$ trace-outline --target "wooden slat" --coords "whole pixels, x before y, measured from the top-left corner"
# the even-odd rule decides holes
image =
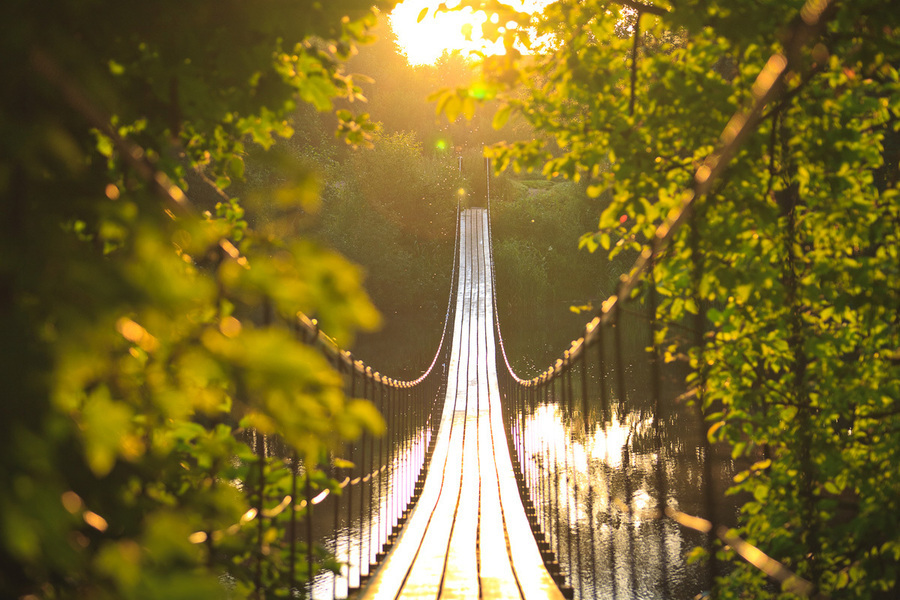
[[[478,510],[480,491],[479,472],[471,466],[478,463],[477,451],[478,419],[476,414],[465,417],[464,465],[462,472],[462,484],[453,521],[453,531],[446,558],[446,566],[440,598],[466,600],[479,597],[478,565],[478,558],[475,551],[478,531]]]
[[[494,458],[497,470],[498,486],[504,514],[504,521],[508,537],[514,572],[524,598],[548,598],[556,600],[563,600],[563,595],[545,566],[522,504],[515,478],[503,427],[495,355],[495,338],[492,331],[486,336],[487,352],[489,358],[486,362],[487,373],[486,384],[492,407],[490,414],[491,428],[495,442]],[[488,276],[486,294],[487,298],[493,298],[492,281]],[[493,306],[489,312],[493,315]]]
[[[361,597],[394,600],[400,598],[457,599],[517,598],[562,600],[563,596],[544,566],[518,493],[503,427],[496,371],[490,248],[487,233],[487,215],[483,208],[463,211],[461,218],[460,274],[447,391],[431,466],[420,498],[395,546],[362,592]]]
[[[480,471],[484,493],[481,500],[480,541],[481,573],[481,582],[484,598],[520,598],[520,592],[510,559],[510,550],[498,485],[496,464],[494,458],[494,441],[490,426],[490,418],[485,418],[480,424],[480,452],[481,458]]]
[[[402,589],[422,542],[439,499],[444,481],[443,476],[450,446],[450,436],[457,395],[457,381],[460,376],[459,368],[460,354],[457,350],[462,342],[463,310],[457,310],[455,314],[451,356],[448,368],[448,386],[442,413],[441,424],[436,435],[435,445],[430,464],[430,470],[419,499],[392,549],[363,591],[362,596],[368,598],[396,598]],[[471,284],[471,275],[463,269],[461,264],[456,302],[458,308],[465,305],[465,292]],[[468,255],[468,240],[466,220],[460,219],[460,259]]]
[[[462,464],[462,439],[464,432],[464,415],[454,414],[449,451],[439,498],[431,516],[416,556],[410,568],[399,598],[438,598],[446,564],[448,547],[453,525],[453,517],[459,496]]]
[[[461,349],[466,348],[467,375],[464,387],[466,422],[464,444],[463,484],[454,516],[453,533],[448,551],[445,576],[440,596],[444,600],[477,598],[479,594],[479,578],[477,544],[478,536],[478,515],[481,490],[480,474],[477,467],[479,460],[478,452],[479,416],[478,400],[481,384],[479,373],[480,356],[483,352],[480,346],[478,334],[478,318],[485,289],[478,259],[480,234],[477,228],[471,228],[470,241],[467,269],[471,280],[463,325],[468,344],[461,344]]]

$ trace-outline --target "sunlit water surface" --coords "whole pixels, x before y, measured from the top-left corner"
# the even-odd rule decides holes
[[[660,486],[665,487],[665,505],[688,514],[709,518],[712,509],[718,522],[732,523],[736,509],[733,499],[726,502],[722,492],[731,480],[734,467],[729,457],[712,451],[712,481],[705,481],[701,433],[704,429],[693,409],[675,399],[683,392],[683,372],[671,367],[662,370],[662,411],[655,416],[644,346],[646,327],[637,321],[623,323],[623,359],[606,367],[608,391],[605,407],[597,393],[599,370],[589,369],[588,396],[582,396],[578,387],[573,395],[582,403],[577,410],[564,406],[552,392],[527,410],[515,427],[524,452],[523,469],[534,484],[533,497],[552,548],[577,598],[620,598],[625,599],[694,598],[706,589],[706,567],[703,562],[688,564],[687,555],[693,548],[704,545],[705,536],[660,516]],[[344,565],[339,576],[323,575],[316,579],[313,598],[346,597],[348,588],[358,587],[380,549],[373,544],[400,516],[393,491],[408,493],[413,485],[402,466],[423,451],[427,435],[419,429],[402,442],[401,451],[386,470],[344,492],[338,503],[337,518],[331,508],[315,519],[315,528],[327,549]],[[356,355],[378,357],[377,369],[392,376],[393,359],[400,377],[417,377],[416,361],[426,365],[441,333],[422,334],[429,326],[421,323],[411,328],[412,337],[397,328],[363,342]],[[530,377],[541,359],[550,365],[555,334],[560,349],[579,333],[570,317],[549,323],[552,332],[503,325],[507,352],[519,362],[513,367]],[[612,384],[616,367],[623,370],[625,399],[615,397]],[[703,489],[711,484],[719,501],[713,508],[705,503]],[[401,350],[404,346],[416,349],[417,361]],[[546,475],[552,465],[555,476]]]

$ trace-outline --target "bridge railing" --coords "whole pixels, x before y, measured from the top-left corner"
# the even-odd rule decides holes
[[[754,103],[749,110],[736,112],[722,132],[718,150],[696,169],[692,187],[681,194],[679,207],[672,211],[650,239],[627,276],[622,276],[615,294],[605,301],[598,313],[556,361],[534,378],[520,378],[510,363],[497,317],[498,372],[509,445],[522,499],[549,570],[569,597],[686,597],[686,593],[716,597],[716,578],[722,570],[714,551],[724,543],[791,592],[805,596],[814,593],[813,585],[744,541],[730,534],[716,510],[727,484],[715,485],[725,480],[706,432],[708,425],[704,410],[705,376],[702,366],[694,375],[691,390],[673,396],[665,381],[687,374],[673,375],[664,362],[658,333],[663,326],[680,328],[696,349],[702,365],[707,321],[699,309],[691,322],[660,324],[657,315],[658,294],[653,270],[674,238],[689,223],[687,244],[693,249],[692,283],[695,305],[702,306],[699,290],[704,260],[699,254],[698,234],[702,221],[703,200],[764,116],[764,109],[783,94],[783,77],[798,68],[799,49],[817,39],[831,14],[828,1],[807,3],[804,16],[792,26],[783,54],[774,54],[756,79]],[[703,573],[694,572],[692,583],[684,583],[684,564],[679,558],[693,546],[703,548],[707,557]],[[692,432],[688,443],[673,443],[675,421]],[[678,474],[687,481],[673,478],[673,464],[691,465]]]
[[[723,489],[715,483],[721,475],[705,434],[704,416],[695,403],[692,409],[679,404],[674,381],[685,373],[667,371],[654,344],[653,285],[642,286],[643,310],[615,310],[607,321],[595,319],[552,366],[533,379],[520,379],[511,367],[502,340],[498,354],[500,391],[503,397],[508,441],[522,496],[548,567],[569,597],[689,597],[700,591],[685,589],[693,585],[708,590],[715,572],[712,562],[705,574],[692,567],[686,582],[669,571],[684,568],[679,557],[695,546],[713,548],[713,542],[696,533],[683,534],[662,516],[687,510],[707,523],[717,523],[714,499]],[[677,469],[681,481],[671,481]]]
[[[449,330],[453,322],[455,294],[449,293],[441,340],[430,364],[416,380],[399,380],[383,375],[339,346],[319,328],[317,322],[300,313],[294,323],[285,323],[303,343],[318,349],[343,378],[346,397],[369,400],[382,415],[386,428],[379,436],[366,430],[358,440],[316,464],[307,464],[283,442],[249,429],[244,436],[254,455],[238,458],[246,465],[240,481],[254,508],[227,532],[233,537],[243,531],[245,538],[234,567],[248,571],[255,588],[247,591],[255,598],[276,597],[346,598],[363,585],[392,544],[420,494],[440,420],[450,349]],[[198,533],[192,541],[207,544],[210,553],[221,551],[215,545],[225,532]],[[456,286],[460,234],[457,229],[450,289]]]

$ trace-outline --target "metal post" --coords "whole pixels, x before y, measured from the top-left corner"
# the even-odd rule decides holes
[[[601,402],[601,410],[604,427],[610,421],[610,408],[607,387],[607,367],[605,357],[605,330],[607,326],[602,321],[598,326],[597,337],[598,359],[598,364],[599,370],[598,374],[599,386],[599,391]]]
[[[359,468],[357,460],[356,442],[350,448],[351,461],[353,464],[349,472],[350,481],[347,487],[347,550],[347,582],[348,596],[350,593],[351,588],[352,542],[352,536],[349,532],[352,530],[353,498],[353,490],[354,486],[353,481],[354,467],[358,473]],[[357,374],[355,364],[351,357],[350,368],[350,398],[355,397],[356,391],[356,380]],[[361,585],[361,579],[358,579],[358,584]]]
[[[361,582],[363,577],[362,568],[366,567],[366,577],[369,572],[369,544],[371,537],[371,483],[370,478],[372,462],[371,453],[367,452],[367,441],[371,440],[372,434],[364,433],[361,442],[361,455],[360,505],[359,519],[360,527],[360,538],[359,542],[360,550],[359,565]],[[371,402],[371,384],[370,377],[371,369],[367,368],[363,374],[363,396]],[[368,504],[368,518],[366,523],[363,516],[364,504]],[[368,488],[369,501],[365,502],[366,488]],[[367,464],[367,453],[369,459]]]
[[[490,191],[491,169],[491,161],[489,157],[485,157],[486,165],[486,194],[487,206],[489,206],[490,200]]]
[[[256,497],[257,501],[256,509],[257,525],[257,556],[255,578],[254,582],[256,598],[260,599],[264,597],[263,582],[263,567],[264,521],[263,516],[265,485],[266,484],[265,471],[266,460],[265,451],[265,447],[262,441],[263,436],[254,430],[253,434],[254,442],[254,449],[258,458],[258,475],[259,479]]]
[[[306,533],[307,543],[307,561],[308,597],[312,599],[314,582],[313,547],[313,513],[311,477],[311,464],[305,464],[305,484],[306,506],[306,521],[307,529]]]
[[[291,474],[291,494],[289,528],[289,559],[288,588],[289,594],[293,594],[293,591],[296,586],[296,553],[297,537],[296,510],[298,506],[297,500],[298,458],[296,450],[292,453]]]
[[[579,597],[583,597],[581,579],[581,552],[573,556],[572,549],[572,527],[575,527],[575,550],[581,550],[581,526],[578,520],[578,474],[575,462],[575,445],[571,429],[568,436],[569,446],[572,450],[572,460],[570,464],[571,472],[567,467],[566,472],[572,473],[572,505],[575,511],[575,520],[569,519],[569,585],[574,587],[576,574],[578,577]],[[570,358],[566,372],[566,383],[569,389],[569,410],[573,415],[575,403],[572,387],[572,371],[573,367]],[[582,413],[582,424],[587,417]],[[582,369],[582,382],[585,377]],[[577,569],[573,568],[573,564],[577,565]]]
[[[670,597],[666,537],[666,529],[665,514],[668,494],[665,470],[664,449],[662,442],[662,436],[661,375],[659,350],[656,338],[659,327],[657,316],[656,279],[656,260],[652,258],[648,270],[648,309],[650,321],[650,334],[651,390],[654,400],[654,446],[656,453],[656,483],[658,499],[657,506],[659,513],[659,550],[663,573],[662,590],[664,597]]]

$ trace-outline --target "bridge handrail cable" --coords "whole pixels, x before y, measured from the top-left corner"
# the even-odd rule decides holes
[[[834,15],[836,4],[833,0],[807,0],[785,46],[785,52],[772,54],[753,84],[754,102],[749,110],[737,110],[724,128],[719,138],[720,149],[709,156],[695,171],[692,186],[680,193],[680,204],[671,210],[662,224],[658,226],[652,239],[636,260],[628,274],[621,277],[616,292],[603,302],[597,315],[585,325],[583,336],[572,341],[563,356],[535,377],[523,378],[516,373],[508,360],[497,317],[497,332],[503,360],[512,378],[521,385],[534,386],[560,372],[562,361],[575,360],[587,347],[597,343],[599,326],[610,324],[615,317],[615,313],[630,297],[659,256],[664,252],[682,225],[690,218],[694,204],[711,191],[714,181],[721,176],[743,143],[765,116],[764,108],[782,94],[784,77],[799,63],[800,50],[818,38],[830,18]],[[487,197],[488,212],[490,220],[490,196]],[[496,304],[496,287],[494,292]]]
[[[453,292],[458,274],[459,233],[459,224],[460,204],[457,200],[456,217],[456,228],[450,285],[441,338],[430,364],[420,376],[411,380],[403,380],[387,377],[369,366],[364,361],[354,358],[351,352],[340,348],[332,338],[319,329],[317,321],[300,312],[297,313],[297,326],[304,340],[321,351],[336,366],[340,363],[359,374],[392,387],[407,389],[416,386],[425,380],[430,375],[440,359],[444,347],[451,318],[455,296]]]
[[[531,409],[537,397],[548,398],[550,382],[565,375],[567,379],[558,386],[562,403],[572,402],[571,372],[580,357],[582,368],[582,394],[585,394],[586,350],[599,344],[602,358],[603,328],[614,326],[625,311],[624,305],[634,298],[639,285],[646,283],[651,334],[659,327],[656,312],[656,285],[653,268],[683,224],[692,219],[697,204],[706,196],[737,154],[739,149],[766,116],[766,107],[784,95],[784,77],[801,66],[800,51],[817,40],[836,11],[834,0],[808,0],[791,26],[783,51],[772,54],[753,84],[753,103],[749,110],[737,109],[719,136],[719,148],[706,158],[694,173],[692,185],[681,193],[678,203],[657,228],[628,273],[620,277],[616,292],[603,302],[597,314],[584,326],[583,335],[571,342],[563,354],[537,376],[525,378],[516,373],[509,360],[501,330],[499,314],[495,311],[495,327],[500,353],[507,374],[514,384],[531,391]],[[687,514],[667,505],[665,499],[665,468],[661,464],[659,418],[654,418],[655,443],[657,447],[656,470],[662,497],[659,517],[665,515],[680,525],[706,534],[710,549],[713,537],[717,537],[751,564],[782,584],[783,589],[804,596],[815,595],[815,586],[754,546],[730,533],[726,527],[709,520]],[[704,426],[706,420],[702,403],[702,376],[700,383],[680,397],[699,396],[695,403],[702,432],[703,455],[708,457],[710,450]],[[523,473],[524,454],[515,460],[523,502],[531,502],[532,491],[526,484],[534,475]],[[653,394],[658,413],[660,397],[657,341],[652,341]],[[548,538],[556,541],[556,555],[560,555],[559,498],[556,498],[556,532],[551,522]],[[713,551],[709,572],[708,590],[715,597],[716,558]],[[513,439],[513,433],[507,420],[507,432],[511,451],[523,450]],[[697,312],[697,342],[702,345],[703,315]],[[539,517],[531,522],[537,536],[544,536],[543,523]],[[616,351],[621,355],[620,326],[614,329]],[[708,514],[712,512],[708,495],[705,501]],[[491,201],[489,193],[487,200],[489,223]],[[621,389],[621,373],[617,373],[617,386]],[[629,504],[626,509],[630,516],[635,508]],[[624,472],[627,485],[629,475],[627,467]],[[569,553],[570,575],[572,558],[570,547]],[[498,306],[494,287],[494,305]],[[517,403],[518,397],[507,398]],[[566,499],[566,520],[569,509]],[[522,418],[511,414],[510,419]],[[583,397],[585,410],[588,401]],[[571,532],[567,538],[571,546]]]

